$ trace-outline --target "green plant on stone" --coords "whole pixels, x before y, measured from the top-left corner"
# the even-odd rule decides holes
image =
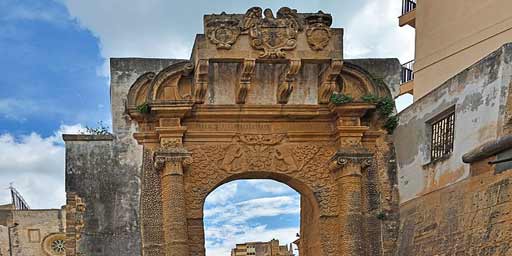
[[[384,127],[388,132],[390,134],[392,134],[398,125],[399,120],[398,116],[391,116],[387,118],[385,124],[384,123]]]
[[[385,117],[389,117],[393,112],[395,108],[395,103],[393,99],[389,97],[381,97],[376,104],[376,107],[381,116]]]
[[[381,220],[385,220],[386,218],[386,214],[383,212],[381,212],[376,215],[377,219]]]
[[[148,103],[144,103],[136,107],[137,111],[143,114],[147,114],[150,113],[151,109]]]
[[[341,93],[335,93],[331,96],[330,100],[332,103],[338,106],[339,105],[345,104],[349,103],[353,101],[353,99],[350,95],[346,95]]]
[[[92,127],[86,126],[84,131],[80,132],[83,134],[94,135],[111,135],[110,130],[109,132],[109,127],[105,125],[104,124],[101,120],[97,123],[97,127]]]
[[[397,116],[392,115],[394,111],[395,107],[395,103],[393,99],[389,97],[378,97],[372,94],[368,94],[361,97],[363,101],[368,103],[375,104],[380,117],[381,118],[386,120],[384,126],[384,128],[389,132],[387,133],[392,134],[394,130],[397,126],[399,121]]]
[[[369,103],[374,104],[378,103],[379,99],[380,98],[373,94],[368,94],[361,97],[361,99],[365,102]]]

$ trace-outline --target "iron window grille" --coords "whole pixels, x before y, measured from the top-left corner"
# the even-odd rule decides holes
[[[455,120],[455,112],[450,112],[449,114],[445,115],[440,119],[432,123],[431,130],[432,128],[431,153],[431,162],[445,157],[450,154],[453,150],[454,142]]]

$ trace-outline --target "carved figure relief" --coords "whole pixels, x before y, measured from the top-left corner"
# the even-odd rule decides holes
[[[239,25],[240,21],[234,18],[230,15],[227,15],[224,11],[219,15],[211,15],[213,16],[211,20],[206,22],[206,34],[208,38],[211,42],[217,46],[217,49],[224,49],[229,50],[236,41],[240,34],[240,29]]]
[[[332,17],[330,14],[326,14],[321,11],[317,13],[312,15],[305,18],[308,26],[306,33],[308,43],[313,50],[321,50],[325,48],[328,44],[330,40],[331,36],[331,32],[330,27],[332,23]]]
[[[192,215],[201,213],[202,202],[210,190],[227,178],[232,175],[249,171],[282,173],[300,180],[316,191],[320,207],[325,215],[336,214],[337,207],[335,197],[331,196],[336,192],[327,166],[335,151],[332,145],[322,144],[304,144],[288,143],[286,134],[239,134],[233,137],[232,143],[226,144],[215,144],[191,146],[186,148],[192,153],[190,163],[185,174],[189,201],[188,205]]]
[[[274,17],[271,9],[267,9],[263,12],[264,16],[262,18],[262,9],[258,7],[253,7],[246,12],[242,25],[242,29],[248,32],[251,39],[251,46],[255,49],[264,51],[260,56],[262,58],[284,58],[286,55],[285,50],[291,50],[297,47],[297,33],[302,30],[302,26],[296,10],[285,7],[280,8],[277,13],[277,17]]]

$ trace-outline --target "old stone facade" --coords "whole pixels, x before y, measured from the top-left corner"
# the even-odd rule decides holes
[[[22,210],[17,210],[11,204],[0,206],[0,256],[52,256],[65,255],[65,216],[65,208],[61,209]]]
[[[113,136],[66,135],[66,191],[75,193],[87,202],[87,210],[84,215],[84,233],[79,243],[79,251],[93,255],[141,255],[204,255],[203,203],[207,195],[217,187],[229,181],[245,178],[273,179],[287,184],[301,194],[301,255],[394,255],[398,230],[398,202],[393,146],[374,103],[363,102],[362,96],[395,97],[397,92],[399,67],[396,60],[344,60],[342,52],[342,29],[330,28],[332,17],[324,13],[302,13],[283,7],[276,14],[256,7],[248,10],[246,14],[205,15],[205,33],[197,36],[190,60],[116,59],[111,60],[111,87],[113,119]],[[335,97],[350,96],[354,100],[345,102],[330,102]]]
[[[292,246],[288,247],[287,245],[280,245],[279,240],[273,239],[268,242],[250,242],[242,244],[237,244],[236,247],[231,250],[231,256],[294,256],[293,250]]]
[[[512,255],[512,198],[510,152],[512,146],[510,142],[512,67],[512,44],[506,44],[477,63],[468,68],[428,94],[400,113],[400,124],[394,134],[399,169],[401,229],[399,255],[486,255],[501,256]],[[451,113],[454,117],[453,149],[442,158],[434,159],[432,153],[435,148],[433,121]]]

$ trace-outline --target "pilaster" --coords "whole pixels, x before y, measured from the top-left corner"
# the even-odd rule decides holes
[[[350,256],[359,256],[364,254],[363,245],[363,233],[362,194],[362,172],[368,168],[372,162],[372,155],[363,150],[351,148],[340,150],[336,153],[331,160],[330,167],[335,176],[338,192],[339,219],[341,226],[339,241],[339,246],[341,255]]]
[[[189,256],[188,239],[184,185],[183,174],[183,169],[184,161],[190,157],[190,153],[182,147],[175,147],[173,148],[161,148],[154,153],[154,162],[156,171],[160,172],[162,193],[161,194],[162,198],[163,220],[165,251],[165,256]]]

